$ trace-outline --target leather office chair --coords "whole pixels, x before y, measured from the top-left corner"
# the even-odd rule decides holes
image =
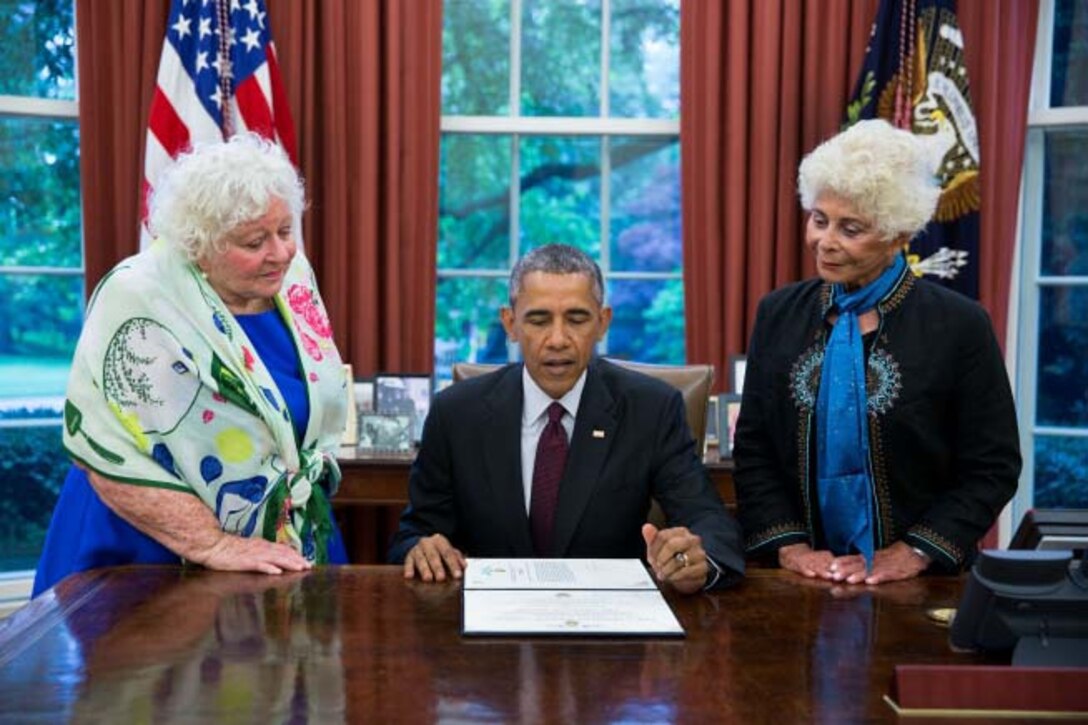
[[[680,390],[685,404],[687,422],[696,442],[697,455],[703,455],[706,429],[708,400],[714,377],[713,365],[661,365],[606,358],[609,362],[659,379]],[[500,365],[467,362],[457,362],[452,367],[453,383],[499,369]]]

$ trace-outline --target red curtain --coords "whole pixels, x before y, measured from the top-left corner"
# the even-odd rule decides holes
[[[88,296],[104,274],[119,261],[138,251],[144,147],[147,119],[163,41],[169,3],[126,0],[105,3],[76,0],[77,43],[77,73],[80,114],[80,162],[85,272]]]
[[[681,133],[685,296],[688,362],[711,363],[724,372],[729,355],[744,353],[758,300],[773,288],[813,273],[811,264],[803,255],[800,240],[801,216],[795,190],[796,169],[803,152],[839,129],[846,102],[861,62],[878,0],[763,0],[757,2],[686,0],[681,6]],[[719,387],[728,382],[719,374]]]
[[[432,372],[437,239],[442,0],[368,0],[267,0],[268,12],[293,116],[299,129],[301,165],[313,204],[304,225],[304,236],[333,323],[341,353],[359,376],[381,371]]]
[[[685,0],[681,7],[681,115],[684,259],[688,361],[713,364],[724,371],[730,355],[745,352],[758,299],[775,287],[813,274],[812,264],[802,250],[802,219],[795,190],[796,170],[802,155],[840,128],[847,98],[853,87],[879,0],[764,0],[760,2]],[[982,148],[981,277],[982,301],[992,314],[999,337],[1004,336],[1037,8],[1036,0],[960,0],[958,6]]]
[[[998,339],[1003,347],[1007,329],[1013,260],[1018,228],[1018,210],[1038,12],[1038,0],[958,0],[958,18],[964,38],[965,54],[974,106],[979,127],[981,200],[980,225],[980,301],[990,313]]]
[[[340,352],[360,376],[381,370],[427,372],[432,369],[433,348],[441,56],[441,1],[267,0],[268,13],[293,117],[298,128],[300,161],[311,205],[304,222],[304,239],[332,319]],[[147,115],[166,26],[169,1],[119,0],[107,3],[77,0],[78,75],[81,112],[81,163],[86,271],[89,290],[117,261],[138,250],[140,197]]]

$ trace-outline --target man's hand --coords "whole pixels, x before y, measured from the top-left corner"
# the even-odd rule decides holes
[[[441,534],[435,534],[431,536],[420,538],[417,543],[406,555],[404,563],[404,578],[411,579],[418,575],[423,582],[446,581],[447,571],[455,580],[462,577],[466,562],[461,552],[452,546],[447,538]]]
[[[312,564],[299,553],[289,546],[272,542],[259,538],[250,538],[219,532],[219,537],[210,547],[193,553],[191,560],[213,570],[224,571],[253,571],[271,574],[280,574],[286,572],[298,572],[312,569]]]
[[[668,583],[682,593],[695,593],[705,586],[709,569],[706,553],[701,544],[701,538],[684,527],[671,528],[659,530],[651,524],[647,523],[642,526],[642,533],[647,546],[646,558],[658,580]]]

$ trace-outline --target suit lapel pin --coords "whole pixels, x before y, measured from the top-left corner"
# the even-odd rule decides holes
[[[605,439],[605,431],[600,429],[593,429],[592,434],[593,438],[600,439]]]

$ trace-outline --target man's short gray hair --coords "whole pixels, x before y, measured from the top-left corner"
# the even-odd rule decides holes
[[[515,307],[516,300],[522,289],[524,277],[531,272],[541,272],[549,274],[582,274],[589,278],[592,284],[592,293],[597,303],[604,306],[604,287],[602,274],[598,265],[582,251],[570,245],[553,243],[538,247],[530,251],[518,260],[511,271],[509,282],[509,300],[511,308]]]
[[[293,216],[292,222],[296,240],[300,237],[301,218],[305,203],[303,183],[285,151],[276,144],[253,133],[241,133],[225,141],[196,144],[191,150],[182,154],[165,169],[156,183],[149,202],[148,223],[152,234],[179,248],[194,262],[222,244],[225,235],[240,225],[260,218],[267,213],[273,197],[283,201]]]
[[[870,218],[883,239],[889,241],[905,235],[910,239],[923,229],[935,211],[941,191],[934,174],[934,153],[924,140],[908,131],[896,128],[879,118],[859,122],[821,144],[802,160],[798,175],[798,186],[802,207],[810,211],[822,193],[831,192],[849,202],[860,215]]]

